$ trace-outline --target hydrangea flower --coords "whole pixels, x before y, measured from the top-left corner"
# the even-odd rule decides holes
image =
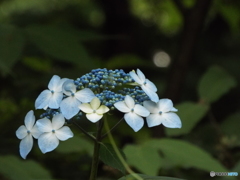
[[[138,69],[137,70],[137,75],[136,72],[134,70],[130,72],[129,73],[129,74],[136,83],[139,84],[143,91],[149,96],[150,100],[155,101],[153,102],[157,102],[159,99],[159,98],[156,92],[157,92],[157,88],[156,87],[150,80],[146,79],[144,74]]]
[[[143,126],[144,125],[144,121],[142,117],[147,117],[150,113],[146,108],[138,104],[135,104],[133,98],[128,95],[127,94],[124,100],[125,101],[120,101],[114,104],[115,107],[120,111],[126,113],[124,116],[124,118],[128,125],[136,132],[140,130]]]
[[[58,114],[53,117],[52,122],[48,119],[46,118],[41,119],[36,122],[36,124],[38,128],[42,133],[39,137],[38,139],[38,143],[39,147],[43,154],[44,153],[49,152],[55,149],[59,144],[59,140],[64,141],[74,136],[73,135],[73,134],[69,127],[65,126],[63,126],[65,122],[65,120],[62,114]]]
[[[48,85],[48,88],[50,89],[42,91],[38,97],[37,98],[35,102],[35,108],[38,109],[45,109],[45,111],[48,107],[51,108],[55,109],[59,108],[59,106],[61,102],[63,97],[62,88],[63,83],[68,79],[66,78],[61,79],[59,76],[55,75],[51,78],[51,79]]]
[[[86,115],[87,119],[94,123],[98,121],[102,118],[104,113],[108,112],[110,110],[107,106],[103,105],[100,105],[100,100],[96,97],[92,99],[90,103],[84,103],[79,105],[79,107],[83,112],[87,113]]]
[[[61,103],[60,104],[60,108],[62,113],[66,119],[69,119],[76,115],[79,111],[80,110],[78,106],[82,103],[86,103],[91,101],[95,96],[93,92],[88,88],[83,89],[79,91],[77,91],[77,88],[73,80],[67,80],[63,85],[63,90],[64,94],[68,96],[67,98],[63,99]]]
[[[143,104],[145,108],[149,110],[151,114],[146,118],[148,127],[151,127],[156,126],[162,124],[166,127],[171,128],[181,128],[182,126],[181,120],[180,120],[179,116],[175,113],[173,112],[177,112],[177,109],[173,107],[173,104],[171,100],[169,99],[160,99],[157,103],[150,101],[145,101]]]
[[[25,125],[22,125],[17,129],[16,134],[17,138],[21,139],[20,146],[19,145],[20,154],[23,159],[26,159],[26,157],[31,150],[33,146],[33,137],[37,139],[40,135],[41,133],[37,128],[35,124],[35,117],[33,111],[31,110],[26,114],[25,119],[24,121]]]

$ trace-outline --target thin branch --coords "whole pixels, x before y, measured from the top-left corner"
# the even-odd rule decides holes
[[[78,127],[83,133],[91,139],[96,142],[97,141],[96,138],[87,132],[78,124],[73,120],[72,123]]]
[[[122,117],[112,128],[101,137],[101,139],[105,138],[108,134],[109,133],[111,132],[120,124],[123,119]]]

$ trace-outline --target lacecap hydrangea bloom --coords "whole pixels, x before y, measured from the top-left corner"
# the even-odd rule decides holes
[[[78,119],[82,120],[87,119],[93,123],[99,122],[106,113],[109,116],[116,111],[124,113],[123,117],[128,125],[136,132],[140,130],[144,125],[144,118],[146,120],[148,127],[156,126],[161,124],[170,128],[181,128],[182,124],[180,119],[176,113],[177,109],[174,108],[171,100],[167,99],[159,99],[157,92],[157,88],[154,83],[147,79],[141,70],[131,71],[127,74],[122,70],[109,70],[105,69],[95,69],[88,73],[74,80],[66,78],[61,78],[56,75],[53,76],[48,85],[48,89],[43,91],[37,98],[35,104],[35,108],[45,110],[37,121],[33,127],[33,114],[31,117],[31,123],[25,122],[26,128],[22,126],[16,132],[17,137],[22,140],[20,144],[20,153],[23,158],[29,153],[32,147],[32,141],[28,139],[33,137],[38,139],[38,143],[40,150],[44,153],[54,150],[59,145],[59,140],[64,141],[74,136],[71,130],[67,125],[71,123],[72,119]],[[86,117],[82,115],[86,113]],[[28,140],[25,140],[26,136]]]

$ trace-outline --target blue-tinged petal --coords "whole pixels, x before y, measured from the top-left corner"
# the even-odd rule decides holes
[[[28,130],[31,130],[35,122],[35,117],[33,111],[32,110],[28,112],[25,117],[24,121],[25,125]]]
[[[24,125],[22,125],[17,129],[16,134],[16,135],[18,139],[22,139],[28,135],[27,131],[28,131]]]
[[[64,141],[72,137],[73,137],[73,133],[69,127],[65,126],[60,129],[58,129],[55,133],[56,136],[59,140]]]
[[[59,141],[55,134],[55,133],[50,132],[48,133],[43,133],[38,139],[38,143],[39,147],[43,154],[44,153],[49,152],[54,150],[59,144]]]
[[[140,80],[140,81],[144,83],[146,79],[144,74],[143,74],[141,70],[137,69],[137,74]]]
[[[144,85],[152,91],[155,92],[157,92],[157,88],[154,83],[153,84],[150,80],[146,79],[146,81],[145,82],[147,83]]]
[[[158,102],[159,100],[159,98],[156,92],[155,92],[143,85],[141,87],[143,91],[147,94],[151,101]]]
[[[133,109],[135,105],[135,103],[132,97],[128,95],[126,95],[124,100],[126,105],[131,109]]]
[[[135,82],[141,85],[144,83],[144,82],[140,80],[140,79],[134,70],[130,72],[129,73],[129,74]]]
[[[131,111],[131,110],[126,104],[124,101],[121,101],[117,102],[114,104],[115,108],[122,112],[126,113]]]
[[[59,129],[64,125],[65,121],[64,116],[62,114],[58,114],[54,116],[52,120],[52,127],[54,130],[58,130]]]
[[[94,123],[100,120],[103,116],[104,115],[100,115],[96,113],[92,113],[90,114],[86,114],[87,119],[92,122]]]
[[[149,113],[158,113],[159,111],[156,103],[152,101],[145,101],[144,100],[143,105],[146,109],[149,109],[147,110],[151,112]]]
[[[44,92],[43,90],[37,98],[35,102],[35,108],[38,109],[43,109],[48,107],[49,101],[52,96],[52,95],[51,91],[47,90],[44,90]]]
[[[179,110],[173,107],[172,108],[170,111],[173,112],[177,112]]]
[[[178,115],[174,113],[170,113],[172,112],[168,113],[163,113],[162,115],[164,119],[162,123],[163,125],[169,128],[181,128],[182,126],[181,120],[180,119]]]
[[[25,138],[21,140],[19,148],[20,154],[23,159],[26,159],[26,157],[31,150],[33,146],[33,139],[31,135],[30,134],[25,137]]]
[[[38,139],[38,137],[43,133],[40,131],[39,130],[36,124],[35,124],[32,129],[31,132],[31,133],[34,138]]]
[[[69,119],[76,115],[79,112],[80,108],[79,110],[79,105],[82,103],[73,96],[71,96],[69,97],[64,99],[60,104],[60,108],[63,115],[66,119]]]
[[[158,103],[157,104],[160,111],[164,112],[168,112],[172,110],[173,108],[173,104],[171,100],[169,99],[160,99]]]
[[[144,121],[142,117],[135,114],[136,113],[128,112],[130,113],[126,113],[124,116],[124,118],[127,124],[136,132],[140,130],[143,126],[144,125]]]
[[[164,120],[164,119],[161,115],[157,114],[150,114],[147,118],[146,116],[146,120],[148,127],[153,127],[161,124]]]
[[[48,85],[48,87],[50,90],[54,90],[55,91],[56,90],[58,85],[60,81],[60,77],[58,75],[54,75],[51,79]]]
[[[93,113],[93,110],[90,104],[86,103],[83,103],[79,105],[80,110],[86,113]]]
[[[63,83],[62,88],[63,93],[67,95],[67,96],[71,96],[72,94],[76,92],[76,85],[75,85],[73,80],[69,79],[67,80]]]
[[[101,102],[100,101],[97,97],[95,97],[91,100],[90,104],[93,110],[97,110],[100,106]]]
[[[75,93],[75,97],[80,101],[83,103],[87,103],[91,101],[94,97],[96,97],[92,91],[93,90],[88,89],[90,88],[87,88],[83,89]]]
[[[145,117],[147,117],[150,113],[146,108],[138,104],[136,104],[134,108],[134,112],[138,115]]]
[[[52,124],[50,120],[46,118],[41,119],[37,120],[36,125],[39,131],[43,133],[48,132],[52,132],[53,129]]]
[[[71,80],[67,78],[62,78],[59,82],[57,87],[56,88],[55,92],[62,92],[63,90],[63,85],[67,80]]]
[[[53,109],[58,109],[63,98],[63,93],[61,92],[54,92],[52,95],[52,96],[49,101],[49,105],[48,106]]]

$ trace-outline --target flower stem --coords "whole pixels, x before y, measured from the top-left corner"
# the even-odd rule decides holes
[[[111,131],[109,131],[109,127],[106,116],[104,120],[105,121],[104,125],[106,130],[108,131],[108,134],[107,134],[111,144],[112,144],[113,148],[117,155],[119,159],[125,168],[127,172],[131,174],[135,179],[139,180],[143,180],[140,176],[134,173],[128,165],[126,161],[125,161],[123,157],[119,151],[114,140],[112,136]]]
[[[99,155],[100,145],[101,137],[101,133],[103,126],[103,120],[101,120],[97,122],[97,128],[96,141],[94,143],[94,149],[92,163],[91,170],[90,179],[88,180],[96,180],[97,176],[98,165],[99,161]]]

